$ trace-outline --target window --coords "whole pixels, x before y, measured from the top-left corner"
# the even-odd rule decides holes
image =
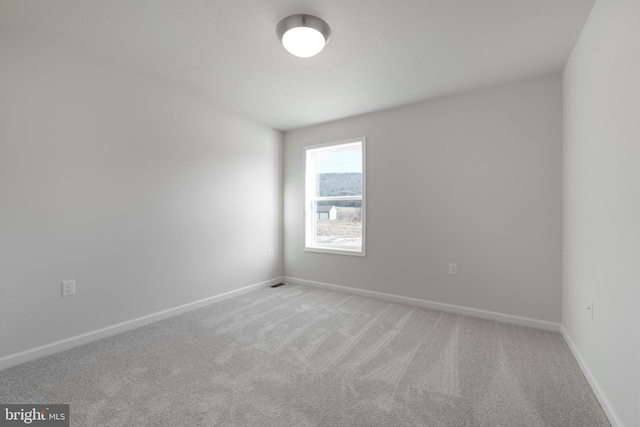
[[[364,198],[365,180],[365,138],[360,138],[339,142],[305,147],[305,250],[319,252],[365,256],[365,202]]]

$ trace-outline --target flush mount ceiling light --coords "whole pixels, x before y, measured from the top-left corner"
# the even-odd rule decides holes
[[[331,32],[329,25],[323,20],[315,16],[304,14],[297,14],[286,17],[279,22],[276,28],[276,33],[286,50],[292,54],[299,57],[310,57],[315,55],[321,51],[329,40]]]

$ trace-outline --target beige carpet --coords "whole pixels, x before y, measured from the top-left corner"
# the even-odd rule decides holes
[[[70,403],[71,426],[489,426],[549,426],[568,427],[610,426],[565,342],[559,334],[300,286],[287,286],[263,289],[81,347],[0,372],[0,403]]]

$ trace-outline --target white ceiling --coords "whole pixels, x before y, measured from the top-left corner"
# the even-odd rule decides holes
[[[190,0],[0,0],[0,22],[38,31],[47,36],[92,53],[195,94],[218,106],[277,129],[286,130],[396,106],[480,87],[561,71],[593,6],[593,0]],[[287,53],[276,38],[275,28],[280,19],[293,13],[306,13],[318,15],[332,27],[332,37],[324,51],[312,58],[298,58]]]

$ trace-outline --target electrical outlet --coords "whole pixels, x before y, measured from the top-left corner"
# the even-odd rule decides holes
[[[68,281],[63,281],[62,284],[62,297],[70,296],[75,295],[75,280],[70,280]]]
[[[269,249],[268,252],[268,256],[269,258],[273,258],[274,254],[274,250],[273,249]]]
[[[458,271],[458,267],[457,264],[453,263],[450,263],[449,266],[449,274],[452,275],[457,275]]]

